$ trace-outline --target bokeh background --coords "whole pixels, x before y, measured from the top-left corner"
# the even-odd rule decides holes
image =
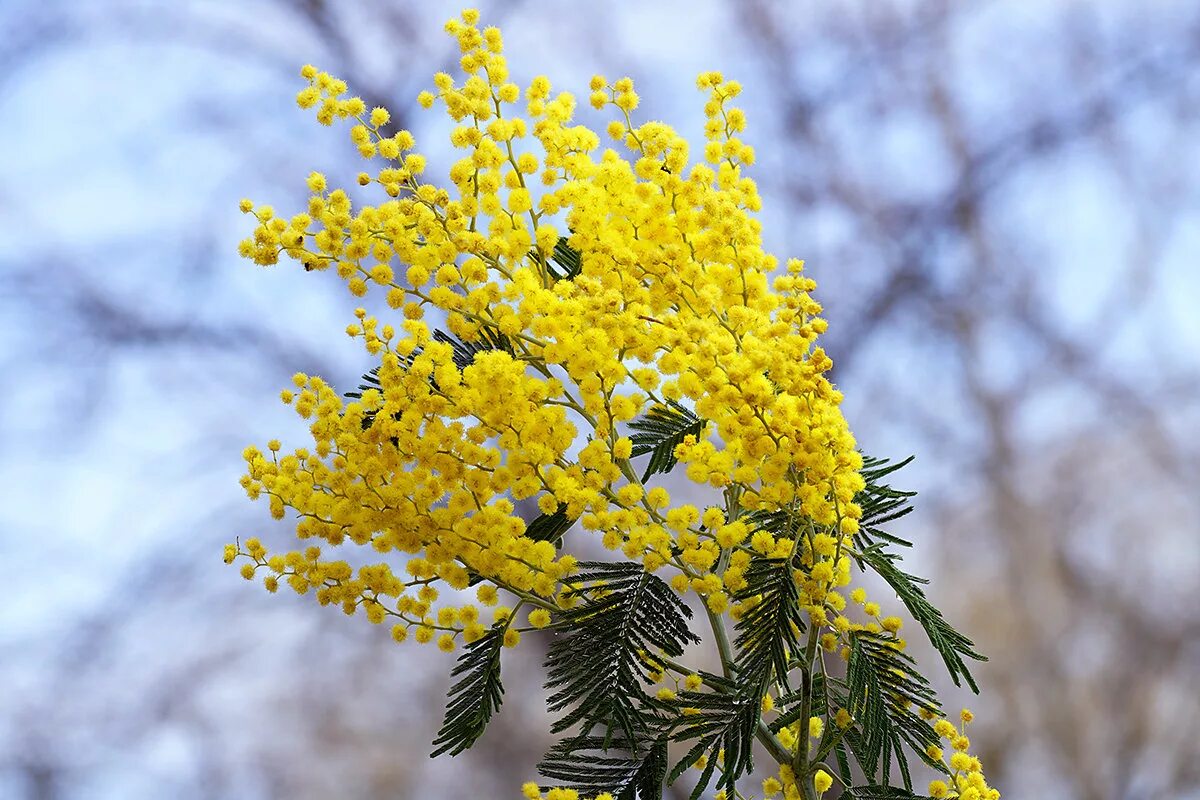
[[[992,659],[977,670],[984,696],[944,686],[949,707],[969,703],[980,714],[971,738],[1006,797],[1144,800],[1200,796],[1200,6],[1151,0],[966,2],[876,0],[575,3],[482,2],[486,22],[504,27],[515,78],[543,73],[584,97],[590,74],[633,75],[643,96],[640,119],[663,118],[698,138],[702,114],[693,76],[712,67],[743,80],[772,250],[806,258],[831,322],[827,343],[853,428],[868,453],[917,457],[900,482],[921,491],[917,510],[896,531],[917,541],[909,568],[936,578],[930,594]],[[285,592],[271,598],[220,562],[221,545],[239,535],[287,538],[238,488],[243,445],[303,433],[276,393],[300,369],[351,389],[366,365],[359,347],[340,333],[356,304],[335,276],[239,262],[234,246],[251,228],[235,207],[242,195],[298,211],[311,168],[348,180],[359,167],[344,130],[322,128],[293,104],[302,62],[328,69],[413,131],[437,168],[445,165],[445,120],[418,111],[414,98],[457,54],[439,27],[456,6],[407,0],[1,0],[0,5],[0,412],[0,798],[446,798],[514,796],[546,745],[536,640],[509,655],[507,706],[476,749],[457,759],[428,760],[451,659],[434,651],[393,645],[385,631]]]

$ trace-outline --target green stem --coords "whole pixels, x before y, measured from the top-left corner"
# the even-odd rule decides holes
[[[814,624],[810,624],[803,658],[800,666],[802,679],[801,719],[801,742],[797,744],[796,751],[792,759],[793,771],[803,800],[813,800],[813,788],[810,774],[813,764],[809,759],[809,721],[812,715],[812,693],[813,663],[816,651],[818,627]]]
[[[706,608],[706,613],[715,638],[722,665],[722,671],[725,678],[733,680],[733,673],[734,655],[721,617]],[[791,756],[785,747],[771,732],[760,716],[756,729],[756,738],[768,751],[778,764],[788,764]]]

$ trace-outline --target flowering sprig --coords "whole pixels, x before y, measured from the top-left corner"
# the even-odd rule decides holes
[[[245,450],[244,487],[251,498],[266,497],[276,519],[293,514],[301,550],[271,555],[257,538],[226,547],[225,558],[274,592],[280,584],[390,627],[393,636],[461,651],[436,752],[458,753],[475,743],[502,702],[501,653],[534,629],[556,631],[546,662],[554,733],[565,734],[540,767],[559,788],[524,787],[528,798],[661,798],[664,786],[698,770],[693,798],[715,781],[718,798],[745,798],[738,787],[759,749],[780,765],[762,787],[765,797],[815,798],[839,784],[844,798],[913,797],[906,750],[945,775],[928,786],[933,797],[995,798],[962,731],[947,720],[899,635],[903,623],[851,585],[855,565],[887,579],[958,678],[973,684],[962,658],[982,658],[928,601],[889,548],[904,543],[878,527],[905,512],[908,496],[881,483],[894,467],[862,458],[840,410],[841,394],[826,377],[833,363],[817,342],[826,327],[801,261],[779,262],[762,249],[759,191],[745,171],[755,162],[736,83],[710,71],[697,80],[707,98],[703,160],[692,162],[687,141],[664,123],[634,121],[640,101],[630,78],[591,80],[591,106],[615,112],[605,131],[616,147],[601,149],[601,135],[573,121],[577,101],[539,75],[523,88],[510,80],[501,34],[469,10],[445,26],[461,47],[460,79],[441,72],[417,100],[425,109],[441,103],[454,123],[449,142],[461,152],[443,186],[425,181],[427,162],[409,131],[389,132],[390,113],[348,95],[345,83],[308,65],[297,101],[326,125],[345,119],[358,152],[378,168],[358,174],[357,185],[382,190],[381,203],[355,207],[350,194],[312,173],[307,210],[286,219],[248,200],[241,207],[259,223],[240,253],[265,266],[287,257],[314,271],[334,270],[355,297],[381,291],[395,318],[383,321],[361,308],[345,331],[379,361],[356,392],[341,394],[319,377],[298,373],[281,398],[309,423],[313,444],[284,455],[279,442]],[[681,661],[697,643],[686,595],[696,596],[718,651],[720,674],[695,671]],[[678,466],[715,500],[705,507],[677,502],[651,479]],[[579,562],[567,546],[587,534],[621,557],[615,562]],[[384,560],[356,568],[324,552],[350,543],[373,548]],[[534,499],[541,516],[526,521],[515,503]],[[676,742],[688,749],[682,758],[667,757]],[[855,786],[852,758],[867,781]]]

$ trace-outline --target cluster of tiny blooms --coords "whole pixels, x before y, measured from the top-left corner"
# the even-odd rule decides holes
[[[942,747],[930,745],[926,753],[932,761],[945,763],[950,776],[948,781],[941,779],[930,781],[928,788],[929,796],[936,798],[959,798],[963,800],[998,800],[1001,793],[987,784],[979,759],[969,754],[970,741],[966,734],[967,724],[974,718],[971,711],[964,709],[960,713],[961,727],[946,719],[936,719],[934,729],[951,747],[948,759]],[[782,765],[778,774],[763,781],[763,795],[766,800],[801,800],[804,796],[797,784],[795,776],[790,766]],[[816,795],[823,795],[833,786],[834,777],[819,768],[811,778]],[[819,740],[824,730],[824,719],[815,716],[809,719],[807,735],[813,741]],[[783,730],[792,734],[781,738],[787,748],[795,750],[794,740],[798,735],[798,723]],[[851,719],[845,709],[840,709],[834,719],[834,724],[844,728],[850,725]],[[718,793],[717,800],[726,800],[722,793]],[[927,719],[934,719],[923,713]]]
[[[847,548],[858,524],[861,457],[839,407],[841,395],[825,376],[833,364],[816,340],[827,329],[800,260],[781,264],[761,247],[760,194],[746,170],[754,162],[737,84],[712,71],[698,76],[706,117],[702,158],[693,162],[687,141],[662,122],[635,122],[639,99],[630,79],[591,79],[590,105],[612,117],[603,136],[574,120],[577,99],[538,75],[524,87],[510,80],[499,30],[478,27],[478,13],[469,9],[445,26],[461,47],[461,79],[440,72],[417,100],[426,110],[440,104],[453,122],[449,141],[460,153],[443,185],[429,181],[412,133],[390,128],[390,112],[348,95],[346,83],[306,65],[297,102],[328,126],[341,119],[370,169],[357,175],[358,191],[383,194],[378,205],[354,204],[348,192],[311,173],[307,209],[288,218],[246,199],[240,207],[258,222],[239,252],[260,265],[275,265],[285,255],[308,270],[336,272],[356,298],[378,291],[395,317],[384,321],[360,308],[346,332],[378,360],[376,385],[351,402],[318,376],[296,374],[280,397],[311,425],[312,445],[284,454],[278,441],[246,449],[243,487],[252,499],[265,498],[275,519],[293,516],[301,550],[271,554],[257,538],[226,546],[225,559],[274,593],[280,584],[389,627],[396,641],[434,642],[446,652],[482,637],[491,625],[503,625],[508,647],[568,604],[576,559],[551,543],[529,539],[513,502],[533,498],[545,514],[561,510],[607,547],[668,576],[677,592],[698,594],[713,614],[740,618],[750,601],[734,603],[753,554],[796,558],[798,588],[825,650],[848,656],[849,633],[861,629],[898,635],[901,623],[853,589]],[[707,423],[702,436],[688,438],[674,452],[690,480],[723,493],[722,507],[673,503],[666,488],[644,486],[633,466],[625,423],[668,400],[688,405]],[[931,787],[946,797],[989,797],[973,760],[956,749],[954,786]],[[808,526],[807,535],[778,539],[741,518],[752,511],[788,511]],[[506,340],[507,348],[482,349],[467,366],[456,363],[452,346],[434,336],[428,315],[464,342]],[[356,568],[325,553],[348,542],[374,549],[382,560]],[[551,256],[560,240],[581,255],[581,271],[568,279],[555,272]],[[797,725],[780,732],[791,747],[803,746],[809,735]],[[766,789],[796,794],[785,769]],[[571,790],[552,790],[547,800],[570,800]],[[846,614],[850,600],[863,608],[857,621]],[[844,709],[829,724],[849,724]]]

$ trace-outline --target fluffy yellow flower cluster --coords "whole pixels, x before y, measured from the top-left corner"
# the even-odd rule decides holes
[[[345,83],[307,66],[298,102],[324,122],[352,120],[351,137],[365,158],[386,161],[376,173],[361,173],[359,184],[378,184],[392,200],[355,209],[348,194],[313,173],[308,211],[285,220],[268,207],[242,204],[260,223],[240,252],[265,266],[286,255],[313,270],[334,269],[357,297],[377,285],[402,318],[392,327],[361,311],[348,331],[379,357],[378,384],[347,404],[321,378],[299,375],[282,397],[311,422],[315,447],[282,457],[248,448],[246,491],[269,496],[275,516],[295,510],[298,536],[414,554],[403,580],[381,563],[352,579],[344,562],[321,562],[317,548],[275,559],[248,554],[299,591],[316,588],[318,600],[365,608],[374,622],[403,606],[399,623],[423,631],[440,629],[428,616],[439,584],[464,589],[474,574],[530,603],[553,601],[575,562],[548,543],[530,541],[511,501],[537,496],[544,512],[558,509],[651,570],[673,566],[675,588],[704,595],[713,611],[725,611],[753,552],[786,556],[803,538],[777,538],[738,519],[745,511],[789,511],[835,533],[818,534],[803,587],[816,616],[849,580],[849,561],[839,545],[856,527],[861,458],[839,408],[841,396],[824,376],[833,364],[815,341],[826,326],[801,262],[792,260],[776,278],[777,260],[762,250],[757,187],[743,172],[754,151],[740,139],[746,115],[731,104],[741,86],[711,72],[697,82],[708,95],[705,163],[689,164],[688,143],[662,122],[635,125],[629,115],[639,102],[631,80],[592,79],[592,105],[620,112],[607,131],[631,155],[600,147],[600,136],[572,120],[576,99],[537,76],[524,91],[524,118],[517,110],[523,92],[509,78],[498,29],[478,29],[471,11],[446,26],[462,46],[463,83],[442,72],[421,105],[443,104],[456,124],[450,141],[465,154],[451,166],[449,188],[421,181],[426,164],[409,132],[384,133],[390,113],[345,96]],[[648,406],[689,401],[708,427],[675,449],[691,480],[724,490],[726,507],[672,506],[666,489],[645,487],[630,465],[632,443],[620,428]],[[464,343],[496,335],[507,343],[457,365],[451,345],[435,339],[424,317],[435,308]],[[567,280],[552,261],[560,242],[579,254],[579,272]],[[477,637],[482,626],[441,627]]]
[[[819,648],[850,658],[854,633],[884,634],[901,650],[899,617],[884,617],[860,588],[848,593],[864,463],[839,407],[841,396],[826,377],[833,363],[816,341],[826,327],[801,261],[779,262],[762,248],[759,193],[744,170],[754,162],[736,82],[709,71],[697,83],[707,97],[703,160],[692,162],[687,141],[662,122],[634,122],[639,100],[631,79],[592,78],[590,104],[612,112],[606,149],[593,129],[573,123],[577,100],[539,75],[523,88],[510,80],[499,30],[478,28],[478,12],[468,10],[445,26],[461,47],[461,80],[440,72],[418,103],[443,106],[453,122],[449,141],[460,153],[444,186],[424,180],[427,164],[409,131],[391,129],[388,110],[367,108],[340,80],[307,65],[297,102],[325,124],[346,120],[354,146],[377,166],[356,180],[386,195],[377,205],[360,205],[313,172],[307,211],[287,218],[248,200],[241,207],[259,222],[239,252],[263,266],[287,256],[310,270],[334,270],[356,298],[380,291],[396,317],[388,323],[360,308],[347,331],[380,361],[358,394],[343,397],[319,377],[298,373],[281,398],[310,423],[313,445],[284,455],[278,442],[245,451],[244,487],[252,499],[265,495],[276,519],[293,512],[304,549],[272,556],[256,538],[225,548],[228,563],[244,556],[243,575],[276,590],[280,582],[376,623],[390,622],[394,638],[436,643],[446,651],[481,640],[490,628],[460,592],[472,588],[508,647],[578,601],[577,560],[560,549],[562,534],[575,523],[650,572],[664,571],[676,592],[701,596],[728,662],[723,618],[741,619],[763,600],[745,593],[754,559],[788,559],[808,626],[810,660]],[[784,766],[765,791],[800,797],[796,776],[822,794],[834,780],[817,763],[851,722],[847,708],[812,708],[813,713],[762,738]],[[635,470],[638,422],[655,416],[686,422],[655,458],[683,464],[688,479],[721,500],[704,508],[678,502]],[[953,784],[930,787],[934,796],[992,797],[973,760],[954,744]],[[335,547],[348,541],[401,558],[353,568],[344,560],[323,560],[320,542]],[[701,678],[659,658],[648,671],[656,681],[675,671],[676,690],[698,692]],[[515,502],[536,498],[540,530],[517,514]],[[864,609],[863,622],[843,614],[851,601]],[[555,789],[549,797],[576,797],[571,789]],[[675,689],[662,688],[659,700],[674,701]],[[772,514],[785,525],[756,524]],[[431,329],[430,316],[451,335]]]
[[[932,762],[945,764],[949,781],[937,779],[930,782],[928,788],[929,796],[936,798],[958,798],[962,800],[999,800],[1000,792],[987,784],[979,758],[969,755],[970,740],[965,733],[967,724],[973,719],[973,713],[964,708],[960,714],[961,728],[947,719],[937,719],[933,726],[938,736],[948,741],[952,749],[948,758],[941,747],[932,744],[925,752]],[[792,767],[786,764],[781,766],[778,774],[762,781],[763,795],[766,800],[801,800],[805,797]],[[832,787],[834,780],[830,774],[818,768],[811,777],[812,788],[819,797]],[[809,719],[808,732],[810,739],[819,741],[824,731],[824,724],[821,718],[813,717]],[[790,750],[795,749],[793,735],[799,730],[800,722],[781,730],[781,741]],[[849,718],[843,708],[834,723],[844,730],[849,724]],[[921,714],[926,718],[933,718],[928,714]]]

